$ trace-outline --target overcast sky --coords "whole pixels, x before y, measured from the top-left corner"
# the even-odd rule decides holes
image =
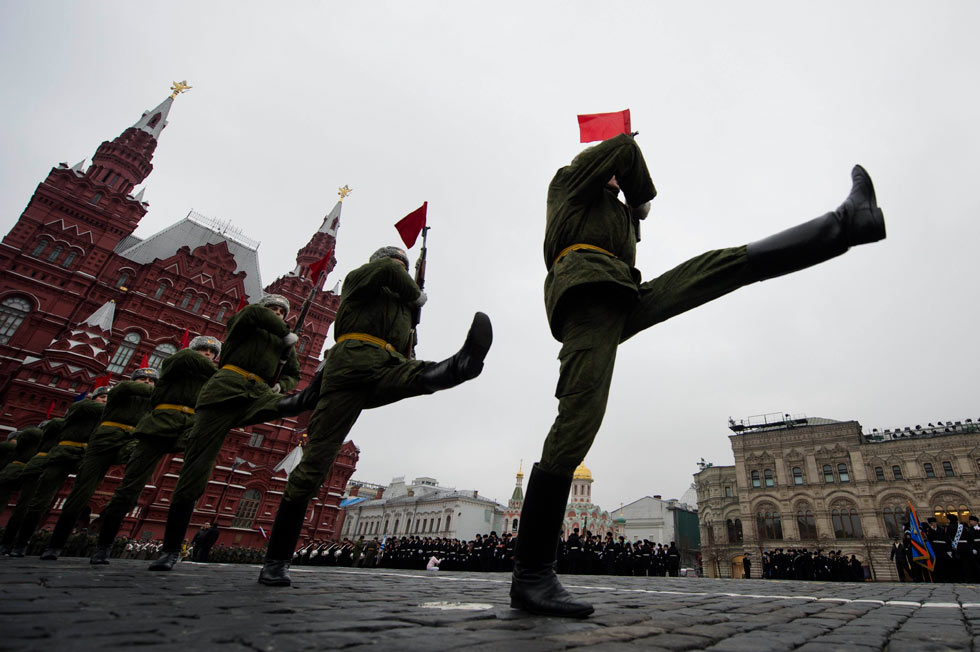
[[[459,388],[364,413],[350,435],[362,452],[355,478],[372,483],[426,476],[506,502],[522,459],[525,473],[537,458],[556,409],[557,351],[543,312],[543,236],[547,185],[556,170],[580,151],[575,114],[629,109],[659,195],[644,226],[636,264],[647,280],[705,250],[746,243],[837,208],[850,189],[849,168],[859,161],[872,173],[889,238],[812,269],[744,289],[641,334],[621,347],[606,419],[586,462],[595,477],[593,500],[609,511],[645,495],[682,496],[701,457],[718,465],[733,463],[727,419],[777,412],[860,422],[866,431],[977,417],[976,247],[980,237],[978,90],[980,4],[969,2],[465,2],[0,2],[0,52],[6,77],[0,99],[0,230],[8,232],[51,167],[86,159],[168,95],[171,81],[186,79],[194,88],[176,100],[144,185],[150,209],[136,233],[144,238],[183,218],[190,209],[231,223],[258,241],[263,285],[289,271],[345,183],[355,190],[344,204],[331,287],[382,245],[399,242],[393,223],[425,201],[429,201],[429,267],[418,354],[440,360],[458,349],[475,309],[490,314],[496,337],[482,377]]]

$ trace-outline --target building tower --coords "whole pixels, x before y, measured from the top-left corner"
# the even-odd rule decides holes
[[[504,521],[502,529],[502,533],[510,533],[516,535],[519,529],[519,520],[523,504],[524,498],[522,486],[524,476],[521,465],[516,475],[516,482],[515,487],[504,514]]]

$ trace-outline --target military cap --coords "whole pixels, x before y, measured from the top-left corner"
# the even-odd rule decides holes
[[[158,380],[160,375],[157,369],[150,367],[146,367],[135,370],[131,376],[131,380],[149,379],[155,382]]]
[[[88,396],[88,398],[93,399],[98,397],[104,395],[108,394],[110,387],[107,385],[103,385],[93,390]]]
[[[369,258],[369,262],[373,262],[385,258],[393,258],[399,260],[405,264],[406,268],[409,266],[409,261],[406,252],[400,248],[395,246],[388,246],[377,249]]]
[[[264,294],[259,304],[266,307],[277,306],[283,308],[286,315],[288,315],[290,307],[288,299],[282,295],[269,293],[268,294]]]
[[[221,341],[214,337],[202,335],[194,338],[189,343],[188,348],[195,350],[210,350],[217,356],[219,356],[221,351]]]

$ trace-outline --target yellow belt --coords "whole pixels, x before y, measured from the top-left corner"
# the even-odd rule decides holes
[[[348,340],[356,340],[366,342],[377,346],[387,351],[393,352],[397,352],[397,350],[394,346],[380,338],[368,334],[360,333],[348,333],[337,337],[336,342],[339,343]]]
[[[554,261],[553,265],[557,264],[562,258],[572,251],[581,250],[586,250],[597,251],[613,258],[617,258],[616,255],[600,247],[594,245],[582,243],[577,243],[570,246],[561,251]]]
[[[83,448],[87,447],[87,443],[76,442],[74,441],[63,440],[63,441],[58,442],[58,445],[70,446]],[[38,454],[41,455],[41,453]]]
[[[154,410],[170,410],[177,411],[192,415],[195,414],[195,410],[187,406],[172,404],[160,404],[155,406]]]
[[[265,382],[263,378],[255,374],[236,366],[228,364],[221,367],[221,369],[226,369],[234,372],[248,379],[252,380],[256,380],[260,382]]]
[[[15,461],[17,460],[13,461],[10,463],[17,465],[23,466],[27,463],[20,461]]]
[[[129,432],[135,431],[135,427],[130,425],[117,422],[107,421],[99,423],[99,427],[106,426],[115,427],[123,430]]]
[[[46,452],[39,452],[35,454],[34,457],[44,457],[48,455],[48,453]]]

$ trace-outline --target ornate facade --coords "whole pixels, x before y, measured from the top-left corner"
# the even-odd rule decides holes
[[[300,306],[313,290],[309,266],[334,250],[341,207],[339,201],[297,255],[295,267],[264,287],[260,278],[256,242],[220,223],[191,211],[186,218],[145,239],[132,235],[149,208],[140,185],[152,171],[152,156],[171,110],[176,92],[112,140],[100,144],[89,165],[60,163],[38,186],[19,219],[0,244],[0,428],[3,434],[43,421],[47,412],[60,417],[77,396],[90,389],[95,378],[111,372],[114,383],[128,377],[144,358],[154,367],[178,349],[184,336],[213,335],[223,340],[225,324],[242,303],[258,301],[263,291],[284,294],[295,308],[287,319],[294,327]],[[207,490],[198,504],[191,526],[214,520],[222,531],[221,544],[262,545],[261,527],[268,532],[287,476],[272,469],[300,440],[306,421],[302,416],[232,431],[226,439]],[[160,538],[182,458],[176,454],[160,466],[120,533]],[[356,465],[358,449],[348,441],[339,455],[332,474],[310,506],[309,534],[332,538],[343,490]],[[304,385],[313,375],[340,300],[337,294],[317,289],[297,349]],[[90,503],[92,515],[101,512],[123,472],[114,466]],[[46,522],[52,524],[71,485],[65,483]],[[332,271],[336,261],[331,255],[326,271]]]
[[[865,434],[858,422],[811,418],[791,418],[787,415],[748,425],[731,422],[735,466],[705,466],[695,477],[699,506],[702,560],[706,575],[714,577],[741,577],[743,556],[750,556],[753,577],[760,577],[762,553],[767,550],[797,548],[835,550],[858,557],[878,580],[898,580],[896,568],[889,560],[891,540],[901,536],[909,501],[914,505],[921,520],[930,515],[945,523],[947,513],[957,513],[963,520],[980,505],[980,425],[970,420]]]

